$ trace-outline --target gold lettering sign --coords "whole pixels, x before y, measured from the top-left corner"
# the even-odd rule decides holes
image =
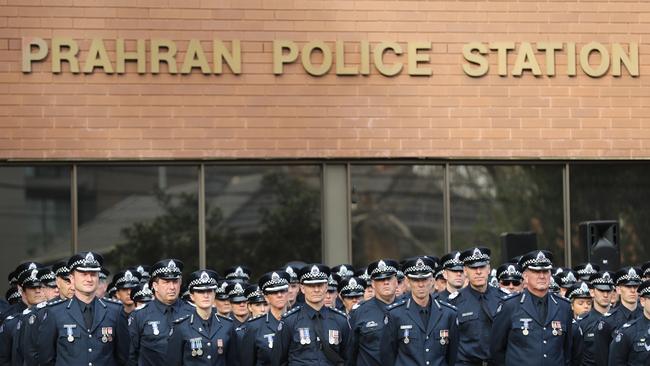
[[[129,63],[134,65],[138,74],[152,73],[220,75],[224,73],[224,65],[235,75],[243,74],[241,40],[223,41],[219,39],[207,40],[189,39],[180,50],[176,41],[167,39],[91,39],[88,49],[81,52],[78,41],[65,37],[55,37],[48,41],[41,38],[25,38],[22,43],[22,61],[21,70],[25,73],[31,73],[35,63],[50,63],[51,72],[56,74],[64,72],[89,74],[97,72],[108,74],[124,74]],[[473,77],[481,77],[493,73],[503,77],[512,76],[552,77],[561,74],[573,77],[578,75],[578,70],[589,77],[598,78],[608,75],[619,77],[626,75],[636,77],[640,75],[638,43],[632,42],[626,45],[618,43],[606,44],[595,42],[578,45],[573,42],[561,42],[543,41],[535,43],[529,42],[496,41],[487,43],[481,42],[470,42],[464,45],[459,59],[463,62],[460,66],[464,74]],[[432,43],[425,41],[411,41],[405,42],[385,41],[372,44],[366,40],[354,42],[338,40],[333,42],[318,40],[300,43],[290,40],[273,40],[271,50],[272,72],[276,75],[283,75],[289,67],[294,72],[300,69],[310,75],[318,77],[330,74],[350,76],[377,74],[387,77],[396,76],[404,72],[411,76],[432,77]],[[108,52],[114,45],[114,56]],[[496,72],[490,70],[492,64],[496,67]]]

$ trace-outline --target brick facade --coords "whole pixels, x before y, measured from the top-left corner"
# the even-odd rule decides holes
[[[650,24],[650,1],[545,1],[245,0],[186,0],[181,2],[157,0],[0,0],[0,159],[56,160],[97,159],[167,159],[420,157],[441,158],[646,158],[650,156]],[[69,37],[79,41],[82,61],[92,38],[106,38],[109,54],[114,54],[116,38],[135,39],[167,38],[176,41],[180,49],[191,39],[242,40],[242,73],[234,76],[226,66],[222,75],[202,75],[196,68],[191,75],[136,74],[134,62],[127,64],[127,74],[109,75],[97,70],[92,74],[51,73],[47,62],[35,63],[33,73],[21,73],[21,47],[24,37]],[[496,74],[496,53],[490,53],[490,74],[476,79],[463,74],[462,45],[474,41],[575,42],[578,46],[594,41],[605,44],[638,42],[640,77],[606,75],[595,79],[578,70],[577,77],[566,76],[566,54],[557,53],[558,74],[554,77],[530,75],[501,77]],[[383,41],[431,41],[431,77],[405,74],[387,78],[373,69],[370,76],[337,76],[333,71],[322,77],[309,76],[298,62],[285,66],[283,75],[272,74],[272,40],[289,39],[300,45],[313,40],[349,42],[351,52],[362,39],[374,44]],[[350,52],[349,63],[359,62],[358,53]],[[511,68],[516,55],[511,52],[508,62]],[[543,52],[536,59],[544,61]]]

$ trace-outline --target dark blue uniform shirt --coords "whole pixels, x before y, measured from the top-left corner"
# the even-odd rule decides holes
[[[267,314],[251,319],[247,322],[245,331],[240,348],[244,352],[241,352],[241,366],[266,366],[271,365],[271,352],[274,346],[275,333],[277,330],[279,322],[272,314],[268,313]]]
[[[345,359],[345,346],[349,336],[349,326],[346,315],[338,310],[323,306],[319,311],[304,303],[284,314],[278,326],[272,351],[272,365],[305,366],[313,366],[336,365],[327,358],[322,343],[326,342],[329,347],[341,361]],[[321,337],[317,337],[316,325],[318,321],[319,316],[322,329]]]
[[[73,299],[55,303],[46,307],[41,320],[38,340],[40,365],[74,366],[83,365],[121,366],[125,364],[128,347],[128,339],[125,339],[126,326],[116,307],[110,306],[102,300],[96,298],[90,303],[93,308],[92,326],[87,330],[81,308],[82,302],[75,297]]]
[[[609,349],[609,354],[608,365],[615,366],[620,366],[629,365],[633,366],[650,365],[650,320],[642,315],[622,326],[612,342]]]
[[[609,346],[616,335],[618,330],[626,323],[631,321],[642,315],[643,310],[639,304],[633,312],[623,305],[619,305],[611,310],[603,316],[597,326],[597,329],[595,337],[595,361],[597,366],[606,366],[608,363]]]
[[[395,303],[387,307],[388,311],[387,322],[382,335],[380,358],[384,366],[437,366],[452,365],[456,363],[458,347],[458,328],[456,311],[453,306],[437,300],[430,296],[427,308],[428,312],[428,321],[425,327],[419,307],[412,298]]]
[[[165,363],[160,365],[180,366],[185,365],[236,366],[240,363],[235,332],[232,320],[218,315],[214,308],[209,319],[204,321],[196,312],[185,316],[175,321],[169,339]]]
[[[570,366],[573,337],[572,330],[573,313],[569,301],[554,294],[548,293],[544,298],[546,302],[546,317],[542,319],[529,291],[525,290],[520,293],[508,296],[498,308],[493,324],[490,340],[491,364],[502,366],[545,366],[549,365],[562,366]]]
[[[372,298],[359,304],[357,308],[352,311],[350,318],[351,333],[347,346],[346,358],[353,364],[359,366],[377,366],[381,365],[380,356],[381,343],[385,321],[387,321],[387,304],[376,298]]]
[[[456,307],[458,316],[459,328],[459,340],[458,361],[461,363],[468,363],[470,364],[489,360],[490,356],[489,349],[489,345],[493,320],[497,309],[502,300],[507,295],[500,290],[491,286],[487,286],[485,293],[480,293],[469,286],[462,289],[458,292],[449,296],[450,303]],[[484,298],[484,304],[482,307],[481,300],[482,295]]]

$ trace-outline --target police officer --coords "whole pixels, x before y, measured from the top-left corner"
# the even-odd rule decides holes
[[[136,307],[137,310],[147,303],[151,302],[154,298],[153,294],[149,288],[148,284],[140,284],[136,287],[132,288],[130,296]]]
[[[347,264],[341,264],[336,266],[332,267],[331,271],[332,275],[336,275],[340,277],[340,279],[348,279],[354,276],[354,272],[355,270],[351,265]]]
[[[258,284],[269,306],[269,312],[261,316],[255,317],[247,321],[244,337],[241,342],[241,366],[266,366],[271,365],[271,351],[274,346],[274,338],[282,315],[286,310],[288,302],[287,294],[290,280],[290,275],[284,271],[276,271],[266,273],[259,279]]]
[[[491,252],[488,248],[480,247],[474,247],[461,252],[460,259],[464,265],[465,274],[470,285],[449,296],[449,300],[452,305],[456,306],[458,317],[459,344],[457,365],[486,365],[490,358],[489,347],[489,340],[491,336],[491,329],[496,310],[502,299],[506,294],[497,288],[488,285],[488,276],[490,272],[490,256]]]
[[[251,274],[251,270],[244,266],[234,266],[229,268],[225,272],[225,279],[233,283],[239,283],[244,285],[248,285],[250,278]]]
[[[56,263],[52,266],[52,270],[56,277],[56,284],[59,291],[59,295],[61,299],[69,299],[73,297],[74,293],[74,287],[70,280],[70,272],[67,266],[67,261],[61,261]]]
[[[290,366],[309,365],[342,365],[345,361],[345,345],[348,339],[349,327],[345,314],[336,309],[325,307],[323,303],[324,297],[327,287],[327,281],[331,269],[321,264],[310,264],[302,268],[298,274],[299,278],[301,291],[304,295],[305,303],[297,306],[282,316],[274,341],[272,352],[272,365],[286,365]]]
[[[234,323],[236,329],[242,330],[242,326],[248,319],[250,315],[247,304],[247,299],[245,295],[244,286],[243,282],[239,281],[240,282],[231,282],[226,290],[228,294],[230,303],[232,307],[232,312],[230,316]]]
[[[453,306],[435,299],[430,293],[433,286],[433,273],[437,264],[433,259],[426,256],[412,258],[406,261],[403,266],[404,273],[410,283],[411,293],[408,298],[388,306],[388,313],[384,321],[385,325],[381,343],[380,358],[383,365],[390,366],[396,365],[400,366],[413,365],[423,366],[428,365],[452,365],[456,363],[458,347],[458,333],[456,311]]]
[[[614,366],[637,365],[646,365],[650,364],[650,281],[645,281],[639,286],[637,291],[640,297],[640,301],[643,311],[642,315],[624,324],[619,332],[614,339],[610,346],[608,365]]]
[[[191,365],[204,365],[237,366],[239,362],[239,356],[237,352],[237,343],[232,320],[218,315],[217,311],[213,307],[215,292],[217,285],[217,273],[210,270],[201,270],[191,273],[188,280],[188,288],[192,302],[195,304],[195,310],[188,314],[174,321],[173,329],[170,334],[165,363],[172,366]]]
[[[128,346],[128,340],[125,336],[126,332],[126,325],[117,308],[107,304],[101,299],[96,297],[96,293],[103,259],[99,254],[91,252],[82,252],[70,258],[67,266],[71,273],[71,280],[75,288],[75,296],[69,300],[56,302],[47,306],[44,312],[39,331],[38,343],[39,347],[39,364],[63,366],[68,365],[125,365]]]
[[[389,259],[384,259],[369,264],[368,269],[371,280],[371,284],[375,292],[375,298],[362,302],[350,315],[351,334],[347,346],[347,359],[353,364],[360,366],[381,366],[380,353],[381,342],[387,311],[386,307],[394,302],[398,285],[396,277],[399,265],[396,261]]]
[[[523,291],[523,277],[521,269],[517,263],[505,263],[497,268],[496,277],[498,281],[498,285],[501,290],[508,293],[517,293]]]
[[[35,305],[45,300],[42,288],[42,284],[38,275],[40,269],[36,268],[25,270],[21,270],[17,280],[18,285],[21,290],[22,299],[21,303],[25,305],[25,309],[21,312],[8,316],[0,327],[0,365],[22,365],[23,361],[20,343],[22,336],[21,328],[27,318],[32,319],[33,315],[31,309]]]
[[[597,326],[597,330],[595,338],[595,357],[596,365],[606,365],[608,360],[609,346],[611,342],[615,337],[618,330],[624,324],[642,315],[643,310],[637,305],[638,294],[637,289],[641,283],[641,279],[636,268],[632,267],[624,267],[616,272],[613,280],[615,284],[616,291],[620,296],[620,305],[612,309],[609,313],[604,314]]]
[[[591,289],[591,285],[583,281],[579,281],[567,290],[567,299],[570,301],[574,317],[573,328],[573,343],[572,360],[571,364],[578,366],[583,364],[585,347],[587,343],[585,337],[587,336],[584,332],[579,322],[582,316],[586,316],[592,308],[591,305],[593,301]],[[593,342],[593,335],[589,340]]]
[[[286,264],[285,270],[289,275],[291,279],[289,284],[288,293],[288,307],[291,308],[296,305],[304,304],[304,297],[302,293],[300,293],[300,289],[298,276],[298,272],[302,266],[299,267],[295,264]]]
[[[33,262],[24,262],[19,265],[14,271],[9,274],[9,279],[10,285],[12,284],[20,287],[18,280],[19,277],[29,271],[43,267],[43,265],[39,263]],[[6,317],[22,313],[28,306],[25,301],[24,294],[21,298],[22,301],[17,302],[6,309],[3,313],[0,319],[0,324],[4,321]],[[41,289],[39,284],[38,289],[39,294]],[[21,288],[23,295],[25,289]],[[43,300],[41,299],[39,302]]]
[[[232,312],[232,306],[230,302],[229,297],[227,290],[230,283],[227,281],[223,280],[219,281],[217,287],[215,291],[216,292],[214,305],[218,311],[219,315],[226,317],[230,317]]]
[[[337,306],[339,302],[337,290],[338,288],[338,284],[341,279],[341,277],[335,274],[333,275],[331,274],[328,278],[328,285],[324,301],[324,306],[328,307],[339,308],[337,309],[342,310]]]
[[[268,304],[259,286],[256,284],[254,285],[250,285],[246,288],[244,293],[247,299],[248,309],[250,314],[250,318],[258,317],[267,313],[268,311]]]
[[[146,304],[132,313],[129,318],[129,332],[131,341],[129,352],[129,365],[134,366],[155,366],[164,365],[167,348],[168,336],[171,329],[173,320],[178,319],[194,310],[179,298],[183,263],[176,259],[166,259],[153,264],[150,281],[154,291],[154,300]]]
[[[554,279],[557,284],[560,288],[560,292],[559,292],[561,296],[566,297],[567,290],[575,284],[576,284],[578,280],[578,276],[576,272],[571,269],[567,268],[559,268],[556,272]]]
[[[609,297],[613,289],[614,285],[610,272],[606,271],[601,271],[591,276],[589,281],[592,287],[589,291],[593,298],[593,305],[591,310],[587,313],[580,316],[576,319],[583,333],[583,355],[581,365],[590,366],[595,365],[595,336],[597,331],[597,327],[601,317],[608,311],[610,302]]]
[[[349,315],[352,311],[354,307],[362,301],[364,296],[365,290],[367,286],[366,281],[360,278],[354,277],[349,278],[341,280],[338,284],[337,291],[340,298],[342,302],[344,308],[342,311]]]
[[[551,276],[552,258],[550,251],[538,250],[524,255],[519,261],[527,287],[522,293],[509,295],[499,307],[493,323],[492,334],[490,339],[491,365],[568,365],[571,359],[572,343],[572,314],[569,301],[548,291]]]
[[[463,263],[460,259],[460,251],[453,251],[443,256],[440,260],[442,268],[442,274],[446,281],[446,286],[444,290],[435,294],[436,299],[447,302],[449,295],[458,291],[465,285],[465,279]]]
[[[113,283],[116,289],[116,299],[122,303],[122,315],[127,321],[129,316],[135,309],[135,303],[131,298],[131,290],[140,285],[140,275],[135,269],[129,269],[116,273],[113,279]]]
[[[370,280],[370,276],[367,267],[363,267],[365,268],[357,269],[355,272],[355,277],[359,278],[366,282],[367,284]],[[371,286],[367,286],[364,291],[363,300],[368,300],[374,297],[375,296],[374,291],[374,290]]]
[[[580,280],[584,282],[587,282],[591,276],[595,274],[599,271],[600,271],[600,267],[598,265],[587,262],[588,263],[583,263],[576,266],[572,269],[578,274]]]

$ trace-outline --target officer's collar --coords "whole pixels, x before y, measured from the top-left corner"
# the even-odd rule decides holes
[[[325,318],[325,313],[323,309],[325,308],[324,304],[321,308],[320,311],[318,311],[307,304],[306,303],[304,307],[306,310],[307,316],[311,319],[313,319],[316,315],[316,313],[320,313],[323,318]]]
[[[178,299],[173,303],[169,305],[166,305],[156,298],[154,298],[152,302],[154,303],[159,310],[163,313],[165,313],[167,307],[171,307],[177,310],[180,303],[179,299]]]

